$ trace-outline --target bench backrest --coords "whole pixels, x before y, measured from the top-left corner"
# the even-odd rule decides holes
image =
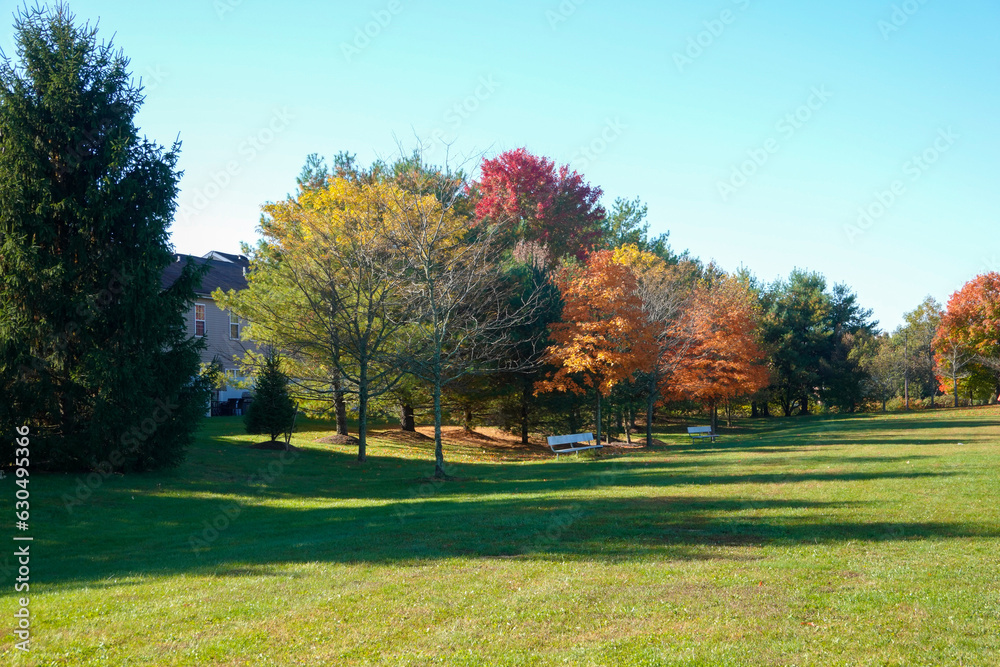
[[[547,438],[547,441],[550,446],[555,445],[570,444],[594,440],[592,433],[582,433],[580,434],[558,436],[551,436]]]
[[[696,427],[688,427],[687,431],[689,434],[700,433],[711,433],[712,431],[711,426],[700,426]]]

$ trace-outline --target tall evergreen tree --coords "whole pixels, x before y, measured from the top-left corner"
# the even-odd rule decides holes
[[[875,324],[870,319],[872,311],[861,307],[856,296],[846,285],[837,284],[828,290],[826,280],[821,274],[795,269],[786,280],[778,280],[761,293],[760,297],[764,315],[761,330],[764,345],[768,352],[773,371],[772,395],[779,401],[786,416],[790,416],[796,405],[801,414],[808,414],[811,401],[821,399],[843,410],[853,412],[864,397],[865,370],[859,363],[860,350],[854,349],[862,343],[864,337],[875,335]]]
[[[773,393],[781,405],[785,416],[790,416],[797,405],[802,414],[808,413],[809,402],[822,382],[821,360],[826,359],[832,343],[832,332],[829,326],[831,315],[831,303],[826,291],[826,282],[822,275],[795,269],[787,280],[778,280],[763,292],[761,299],[764,315],[762,326],[762,338],[769,355],[774,374]]]
[[[65,4],[51,8],[24,8],[15,19],[17,61],[3,54],[0,63],[0,432],[7,444],[12,427],[28,423],[33,432],[33,466],[67,470],[109,465],[116,469],[147,469],[178,462],[206,405],[207,387],[198,378],[198,343],[186,338],[184,314],[193,299],[199,274],[188,268],[168,290],[161,287],[162,271],[173,259],[167,236],[177,191],[177,143],[170,150],[139,136],[133,120],[143,100],[141,88],[132,82],[127,59],[109,43],[97,41],[97,28],[77,23]],[[14,449],[5,443],[4,456],[9,461]]]
[[[830,330],[830,347],[825,358],[821,360],[823,388],[820,394],[823,400],[843,411],[854,412],[864,399],[867,376],[866,370],[860,363],[860,355],[865,339],[875,335],[877,322],[871,320],[872,310],[861,307],[855,294],[845,284],[835,284],[828,294],[830,305],[828,326]]]

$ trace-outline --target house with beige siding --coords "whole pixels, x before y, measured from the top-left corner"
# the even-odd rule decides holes
[[[211,295],[217,288],[223,291],[247,289],[246,273],[250,263],[246,256],[213,251],[201,257],[189,255],[175,254],[173,263],[164,270],[162,284],[167,287],[177,280],[186,264],[207,265],[208,269],[196,294],[196,299],[186,316],[188,336],[204,338],[206,345],[201,354],[204,364],[217,359],[224,368],[228,381],[226,385],[213,393],[213,413],[219,413],[218,405],[225,413],[227,404],[231,408],[235,402],[246,398],[249,394],[248,388],[235,385],[246,381],[239,368],[239,361],[247,350],[256,350],[256,346],[242,339],[243,326],[247,323],[231,313],[220,308]]]

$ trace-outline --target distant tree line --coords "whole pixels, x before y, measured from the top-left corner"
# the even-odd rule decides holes
[[[249,290],[216,295],[220,302],[251,322],[246,335],[284,351],[286,367],[300,399],[314,411],[331,413],[344,434],[349,413],[359,418],[359,459],[366,458],[366,428],[371,414],[398,419],[402,429],[413,430],[418,412],[435,424],[437,475],[445,474],[440,426],[449,419],[468,428],[486,424],[507,428],[528,443],[529,433],[594,429],[599,439],[642,432],[650,443],[657,414],[706,412],[714,426],[719,412],[757,417],[806,415],[818,411],[843,412],[943,404],[944,391],[986,401],[997,394],[996,349],[969,335],[972,320],[989,316],[970,307],[958,309],[973,297],[954,297],[946,313],[930,298],[905,316],[905,324],[892,333],[882,332],[848,285],[829,285],[821,274],[800,270],[767,285],[745,271],[730,274],[670,247],[666,234],[650,238],[646,206],[638,199],[617,199],[609,212],[601,204],[601,191],[571,169],[521,148],[484,161],[474,178],[462,171],[425,164],[419,151],[392,162],[361,166],[351,154],[338,153],[329,167],[318,155],[309,156],[293,196],[265,206],[259,243],[250,249]]]

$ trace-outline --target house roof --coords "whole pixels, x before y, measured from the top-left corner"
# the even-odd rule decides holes
[[[241,255],[219,252],[221,251],[211,251],[203,256],[204,259],[213,259],[229,263],[240,264],[244,266],[249,266],[249,260],[245,255]]]
[[[217,288],[224,291],[235,290],[242,290],[247,288],[246,270],[249,266],[249,261],[244,255],[235,255],[213,251],[201,257],[191,255],[175,254],[173,262],[165,268],[161,277],[161,283],[164,288],[171,286],[180,276],[188,261],[197,266],[208,264],[209,268],[202,280],[201,286],[194,291],[200,297],[209,297]]]

